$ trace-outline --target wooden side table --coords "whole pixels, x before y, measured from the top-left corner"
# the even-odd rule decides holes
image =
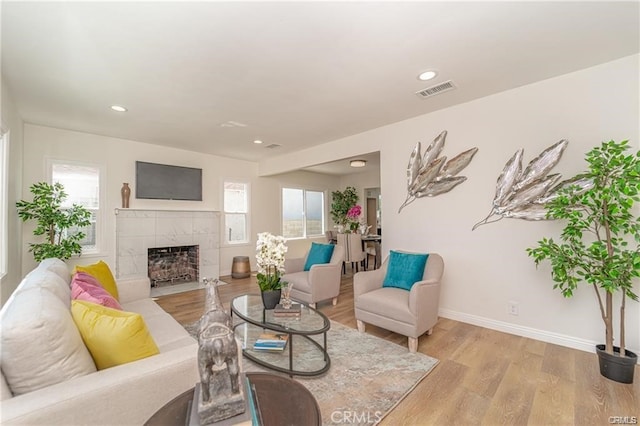
[[[232,278],[246,278],[250,276],[251,270],[250,265],[250,261],[248,256],[234,256],[232,263],[232,275],[231,273]]]
[[[320,410],[317,402],[313,396],[303,385],[296,381],[276,374],[260,373],[246,373],[249,382],[255,386],[261,416],[264,426],[299,425],[319,426],[322,424]],[[193,398],[194,390],[192,389],[178,396],[160,409],[146,422],[144,426],[182,426],[186,424],[189,413],[189,406]]]

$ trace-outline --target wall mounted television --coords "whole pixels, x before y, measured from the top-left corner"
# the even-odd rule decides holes
[[[202,201],[202,169],[195,168],[136,161],[136,198],[142,199],[185,200],[194,201]]]

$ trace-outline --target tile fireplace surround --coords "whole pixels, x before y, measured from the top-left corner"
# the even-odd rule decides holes
[[[116,274],[118,278],[125,278],[148,275],[147,255],[148,248],[194,245],[199,245],[199,277],[219,277],[219,229],[220,213],[216,211],[187,211],[116,209]]]

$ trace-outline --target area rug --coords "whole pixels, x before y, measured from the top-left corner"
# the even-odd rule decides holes
[[[327,337],[331,366],[328,372],[315,378],[295,377],[295,379],[309,389],[316,399],[320,408],[324,425],[375,425],[403,399],[437,364],[439,360],[420,353],[409,354],[407,348],[345,326],[332,320]],[[249,360],[243,359],[244,372],[257,372],[268,371]],[[193,335],[196,327],[192,324],[184,327]]]

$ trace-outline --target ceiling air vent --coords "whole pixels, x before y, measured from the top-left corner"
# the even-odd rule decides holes
[[[456,87],[452,81],[450,80],[439,84],[416,92],[416,95],[424,99],[441,93],[455,89]]]
[[[267,149],[273,149],[281,147],[281,145],[277,144],[273,143],[275,144],[271,144],[264,147]]]
[[[228,121],[226,122],[220,123],[220,127],[227,128],[236,128],[234,127],[242,128],[247,127],[247,125],[243,123],[235,121]]]

